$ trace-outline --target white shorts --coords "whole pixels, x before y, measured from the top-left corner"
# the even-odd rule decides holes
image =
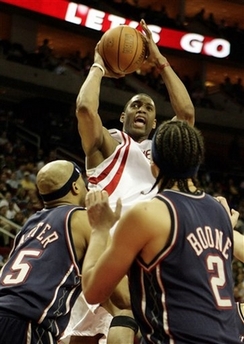
[[[107,340],[107,336],[112,318],[112,315],[99,305],[89,305],[86,301],[84,297],[83,293],[81,293],[74,306],[71,312],[71,317],[68,325],[63,336],[60,341],[60,344],[68,344],[71,336],[94,336],[97,334],[103,334],[103,337],[99,340],[99,344],[106,344]]]

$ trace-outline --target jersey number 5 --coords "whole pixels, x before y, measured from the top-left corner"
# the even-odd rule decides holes
[[[39,257],[41,253],[41,251],[35,250],[22,250],[18,255],[13,264],[12,265],[11,269],[12,273],[11,274],[7,274],[3,280],[3,284],[8,285],[15,285],[20,284],[24,282],[28,276],[32,267],[30,263],[26,261],[26,258],[31,257]]]

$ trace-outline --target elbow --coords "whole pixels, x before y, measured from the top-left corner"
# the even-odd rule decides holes
[[[195,122],[195,109],[193,105],[194,104],[189,105],[185,108],[184,113],[184,117],[187,122],[192,126],[194,126]]]
[[[82,97],[78,96],[76,100],[76,116],[79,117],[79,115],[86,114],[89,112],[89,107],[90,109],[89,103],[90,102]]]
[[[93,305],[94,304],[99,304],[105,302],[106,298],[104,299],[102,298],[100,293],[96,293],[89,291],[83,290],[83,293],[85,298],[88,303],[89,304]]]
[[[85,281],[83,278],[82,283],[82,289],[84,296],[86,300],[89,304],[96,304],[103,303],[108,297],[100,284],[93,281],[91,282]]]
[[[97,103],[93,101],[93,103],[89,98],[85,97],[77,97],[76,104],[76,116],[78,120],[81,118],[85,118],[93,120],[96,118],[97,112]]]

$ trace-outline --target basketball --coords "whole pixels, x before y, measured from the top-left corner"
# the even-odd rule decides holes
[[[144,62],[147,57],[147,44],[146,39],[143,34],[139,31],[133,28],[126,25],[121,25],[105,32],[101,38],[98,50],[99,53],[102,57],[106,67],[116,73],[123,74],[127,74],[132,73],[141,67],[142,63]]]

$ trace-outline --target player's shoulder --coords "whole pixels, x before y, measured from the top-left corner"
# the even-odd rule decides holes
[[[129,209],[125,212],[125,213],[128,217],[136,219],[138,221],[153,221],[160,215],[163,213],[168,213],[168,210],[165,204],[161,202],[157,199],[153,198],[149,200],[140,201],[135,204]]]
[[[76,208],[75,211],[72,212],[71,216],[71,220],[70,220],[72,232],[81,233],[82,233],[82,235],[88,238],[90,235],[91,229],[88,217],[87,212],[85,208]]]
[[[171,226],[171,218],[167,206],[162,202],[157,199],[151,199],[153,200],[141,201],[139,202],[126,211],[119,222],[119,228],[123,227],[123,231],[129,231],[133,235],[139,239],[137,240],[141,240],[142,235],[146,241],[153,240],[158,236],[163,239],[168,236]],[[140,230],[140,235],[138,232],[138,227]],[[122,238],[124,233],[122,232]],[[138,238],[139,234],[140,238]]]
[[[86,219],[87,217],[87,212],[85,207],[77,207],[79,206],[75,207],[72,209],[72,213],[71,215],[73,219],[84,219],[82,218]]]

